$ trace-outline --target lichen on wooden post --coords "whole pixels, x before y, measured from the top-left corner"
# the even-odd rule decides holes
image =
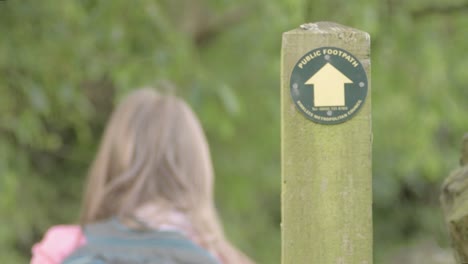
[[[468,134],[465,134],[463,141],[460,162],[461,167],[454,170],[444,181],[440,198],[442,207],[451,238],[457,263],[468,263]]]
[[[365,32],[329,22],[317,22],[303,25],[299,28],[284,33],[282,42],[281,81],[282,203],[282,264],[372,264],[372,177],[371,173],[372,155],[370,72],[370,36]],[[355,108],[342,105],[344,95],[347,100],[358,100],[354,97],[363,95],[347,94],[360,87],[367,90],[365,100],[357,101]],[[310,70],[321,75],[303,76],[306,63]],[[366,75],[350,76],[359,65]],[[345,94],[335,95],[343,89]],[[341,72],[344,76],[338,76],[336,72]],[[299,81],[290,81],[297,77]],[[315,101],[308,97],[314,96]]]

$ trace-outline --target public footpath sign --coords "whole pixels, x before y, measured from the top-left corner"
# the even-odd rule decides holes
[[[371,92],[370,59],[370,36],[365,32],[352,28],[329,22],[308,23],[283,34],[281,62],[281,149],[282,259],[282,264],[310,263],[315,264],[372,264],[372,169]]]
[[[298,110],[312,121],[324,124],[337,124],[348,120],[355,115],[362,106],[365,100],[367,93],[367,77],[364,69],[361,63],[349,52],[339,48],[333,47],[321,47],[306,53],[295,65],[292,72],[290,82],[290,88],[291,96]]]

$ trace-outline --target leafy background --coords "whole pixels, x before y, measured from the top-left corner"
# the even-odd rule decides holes
[[[260,263],[280,263],[280,148],[279,79],[281,34],[306,22],[333,21],[369,32],[372,36],[374,221],[375,263],[425,263],[412,256],[419,254],[428,258],[435,251],[450,256],[448,240],[438,202],[439,186],[449,171],[458,165],[460,139],[467,129],[468,67],[468,2],[459,0],[400,0],[312,1],[298,0],[258,1],[196,0],[118,0],[108,1],[86,0],[64,1],[0,0],[0,255],[3,263],[28,263],[31,247],[51,225],[76,222],[84,176],[95,151],[105,122],[115,102],[129,90],[148,85],[176,91],[190,103],[201,119],[209,139],[217,174],[216,199],[229,237],[243,250]]]

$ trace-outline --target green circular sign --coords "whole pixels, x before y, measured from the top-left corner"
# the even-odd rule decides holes
[[[290,90],[291,96],[298,110],[303,113],[306,117],[315,122],[323,124],[337,124],[348,120],[354,116],[360,109],[364,103],[368,90],[368,82],[365,70],[359,60],[350,53],[342,49],[334,47],[324,47],[312,50],[304,55],[295,65],[291,75],[290,84]]]

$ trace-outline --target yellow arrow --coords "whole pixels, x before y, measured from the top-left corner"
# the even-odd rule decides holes
[[[329,106],[345,106],[345,92],[344,87],[346,83],[353,83],[350,79],[332,65],[329,63],[327,63],[318,71],[304,83],[307,85],[314,85],[314,107]]]

